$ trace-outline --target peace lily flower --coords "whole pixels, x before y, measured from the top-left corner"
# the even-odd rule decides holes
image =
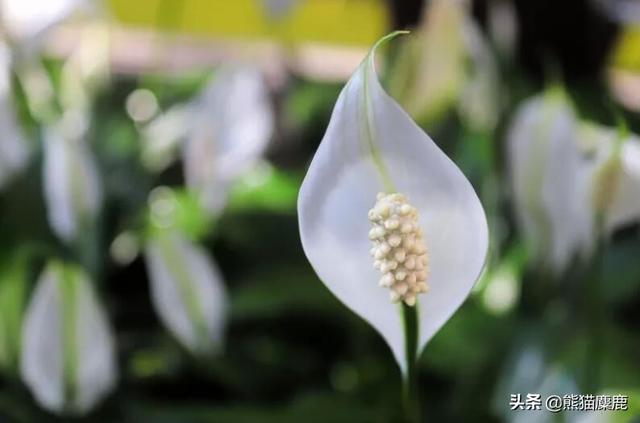
[[[188,125],[189,131],[183,151],[183,160],[187,185],[199,194],[204,207],[213,212],[220,211],[226,200],[226,192],[231,182],[258,161],[264,152],[271,137],[274,125],[274,118],[267,89],[260,73],[256,69],[236,67],[220,69],[193,108]]]
[[[151,235],[145,250],[146,262],[151,288],[151,297],[154,308],[163,323],[179,342],[195,354],[211,353],[221,346],[223,339],[227,307],[227,298],[221,275],[216,265],[203,249],[176,230],[158,230]]]
[[[89,278],[80,268],[58,262],[50,262],[40,277],[27,310],[23,327],[23,339],[21,361],[21,374],[24,381],[40,405],[53,412],[81,415],[89,411],[113,389],[117,378],[114,341],[105,313],[94,293]]]
[[[407,374],[417,354],[467,297],[483,266],[488,246],[488,231],[484,211],[471,185],[455,165],[381,87],[374,66],[374,53],[378,45],[399,33],[392,33],[377,43],[352,76],[339,96],[326,133],[314,157],[299,193],[298,206],[300,232],[305,253],[319,277],[338,299],[378,330],[389,345],[403,372]],[[416,331],[402,329],[407,322]]]
[[[497,94],[499,84],[495,59],[483,34],[470,15],[468,2],[464,0],[432,0],[425,9],[421,25],[416,32],[417,36],[408,40],[401,48],[396,71],[390,80],[390,91],[406,109],[410,115],[418,120],[431,123],[456,104],[462,118],[474,129],[492,130],[497,121],[499,100]]]
[[[593,124],[583,124],[580,128],[580,141],[582,146],[591,157],[591,173],[589,177],[591,184],[591,204],[596,218],[601,218],[605,233],[611,233],[617,228],[631,223],[640,221],[640,137],[621,129],[609,128]]]
[[[95,217],[102,203],[102,189],[96,164],[87,146],[82,139],[67,134],[65,130],[53,127],[45,130],[43,142],[44,152],[44,159],[43,182],[49,222],[52,229],[61,239],[67,242],[72,242],[78,237],[79,231]]]
[[[578,146],[577,122],[570,104],[564,93],[558,89],[552,89],[527,101],[519,107],[507,136],[508,162],[517,219],[529,248],[533,261],[547,267],[557,274],[564,271],[574,256],[579,255],[583,257],[588,254],[592,246],[593,219],[588,198],[589,188],[588,177],[589,169]]]
[[[516,214],[534,260],[548,267],[556,274],[562,273],[576,256],[586,258],[592,254],[597,240],[601,235],[607,235],[620,226],[640,220],[640,143],[637,136],[621,135],[616,130],[590,125],[579,125],[565,94],[555,89],[527,101],[519,108],[508,136],[508,153]]]

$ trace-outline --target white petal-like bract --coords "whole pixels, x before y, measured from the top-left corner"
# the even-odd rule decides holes
[[[516,215],[534,260],[557,273],[563,272],[575,255],[586,255],[593,245],[593,217],[588,199],[589,185],[587,179],[589,169],[577,144],[577,123],[571,106],[563,93],[558,91],[551,91],[527,101],[519,108],[507,136],[509,168],[515,207]]]
[[[177,232],[169,232],[156,234],[150,239],[145,252],[147,268],[149,276],[152,302],[159,317],[168,330],[186,347],[194,353],[201,354],[212,352],[221,346],[223,340],[227,308],[227,297],[221,274],[213,261],[202,248],[196,245]]]
[[[4,43],[0,42],[0,128],[2,128],[2,134],[0,134],[0,188],[19,170],[26,164],[28,157],[29,149],[18,123],[11,97],[10,54],[8,48]]]
[[[226,200],[226,193],[229,183],[255,163],[264,152],[271,137],[274,125],[274,118],[267,88],[259,71],[251,68],[238,67],[220,68],[199,100],[194,104],[186,142],[184,146],[183,159],[186,183],[200,195],[203,206],[213,212],[220,211]]]
[[[580,129],[580,142],[590,158],[590,167],[592,172],[590,176],[592,202],[602,203],[605,230],[610,233],[616,229],[625,225],[640,221],[640,137],[634,134],[629,135],[614,128],[608,128],[593,124],[584,124]],[[597,195],[603,198],[592,198]]]
[[[83,271],[75,267],[58,263],[50,263],[41,275],[26,313],[23,329],[23,340],[21,360],[21,376],[40,405],[53,412],[82,415],[91,410],[115,386],[117,374],[114,339],[105,314],[93,291],[90,281]]]
[[[417,213],[418,228],[412,228],[422,234],[428,257],[428,291],[417,298],[419,338],[417,344],[418,352],[464,301],[483,268],[488,246],[488,230],[484,211],[471,185],[459,169],[411,119],[380,85],[374,66],[374,48],[355,72],[340,94],[325,135],[312,161],[299,193],[298,206],[300,232],[304,250],[316,273],[337,298],[377,329],[390,346],[402,370],[406,372],[407,364],[401,307],[390,303],[388,290],[378,285],[380,275],[370,254],[371,237],[368,211],[375,205],[378,192],[402,193]],[[405,277],[396,273],[396,280]]]
[[[56,235],[66,242],[74,241],[83,225],[90,222],[96,215],[102,203],[102,188],[97,167],[87,146],[80,140],[66,138],[55,129],[51,128],[45,131],[44,141],[44,160],[43,183],[49,223]]]
[[[0,19],[4,28],[7,33],[13,40],[23,43],[25,42],[30,43],[41,36],[49,29],[65,19],[86,2],[83,0],[49,0],[45,1],[33,0],[0,0]]]

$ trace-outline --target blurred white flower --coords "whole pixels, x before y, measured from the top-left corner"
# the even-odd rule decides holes
[[[105,314],[92,289],[91,282],[83,271],[75,266],[51,262],[40,277],[27,310],[23,327],[23,340],[21,360],[21,374],[24,381],[40,405],[51,412],[81,415],[88,412],[112,390],[117,379],[114,339]]]
[[[579,125],[565,94],[558,90],[551,90],[524,103],[518,111],[508,135],[508,157],[516,214],[534,260],[549,267],[556,274],[562,273],[576,256],[585,258],[591,254],[601,230],[605,236],[620,226],[640,220],[640,141],[637,136],[627,135],[620,138],[619,131],[590,124]],[[601,219],[603,227],[597,227]]]
[[[7,36],[13,41],[21,44],[32,43],[43,37],[45,33],[53,27],[66,19],[81,7],[89,7],[92,3],[85,0],[49,0],[45,1],[37,0],[0,0],[0,22]]]
[[[588,198],[589,188],[588,177],[589,169],[577,144],[577,122],[570,104],[564,93],[559,90],[551,90],[529,100],[519,107],[507,136],[509,168],[516,216],[534,261],[546,266],[556,273],[563,272],[574,256],[587,254],[592,247],[593,219]]]
[[[420,121],[431,122],[440,118],[442,114],[456,105],[464,121],[474,129],[491,130],[496,125],[499,109],[498,89],[499,85],[497,68],[494,57],[482,32],[471,18],[466,0],[432,0],[425,9],[421,25],[416,32],[416,36],[408,39],[401,49],[397,59],[398,65],[390,79],[390,91],[413,117]]]
[[[52,229],[61,239],[67,242],[71,242],[75,240],[83,226],[90,223],[95,217],[102,203],[102,189],[96,164],[88,147],[81,139],[68,136],[57,128],[52,127],[45,130],[43,142],[44,156],[43,184],[49,222]]]
[[[603,219],[604,230],[609,233],[620,227],[631,223],[640,221],[640,136],[624,133],[617,129],[604,127],[593,124],[583,124],[580,128],[580,140],[582,147],[587,149],[587,153],[590,157],[590,166],[592,172],[590,176],[591,190],[591,203],[595,213],[600,214]]]
[[[299,225],[304,251],[319,277],[335,296],[379,331],[391,348],[404,373],[411,364],[408,360],[417,354],[467,297],[484,265],[488,244],[488,231],[484,211],[471,185],[455,165],[381,87],[374,66],[374,53],[377,45],[395,34],[380,40],[354,73],[339,96],[326,133],[314,157],[300,190],[298,202]],[[415,306],[417,314],[417,340],[405,339],[402,315]],[[414,345],[417,351],[407,351],[407,345]],[[400,308],[391,301],[404,301]]]
[[[194,353],[199,354],[211,353],[218,349],[223,341],[227,307],[227,297],[221,274],[213,261],[204,250],[176,231],[156,231],[149,240],[145,250],[145,256],[150,283],[152,303],[161,321],[180,343]]]
[[[110,61],[111,57],[109,28],[107,24],[99,21],[85,24],[79,34],[80,40],[64,64],[60,77],[60,102],[66,112],[72,111],[76,113],[90,114],[91,100],[99,89],[106,85],[110,77]]]
[[[249,68],[229,67],[220,69],[202,95],[192,106],[192,113],[189,118],[187,139],[183,151],[183,160],[186,182],[189,187],[199,194],[203,206],[210,211],[215,212],[220,210],[226,201],[226,192],[230,183],[259,160],[266,148],[274,129],[274,118],[267,88],[259,71]]]
[[[0,188],[17,172],[25,166],[29,155],[29,149],[20,127],[19,126],[12,102],[11,86],[10,63],[9,51],[4,43],[0,42],[0,126],[2,130],[0,137]]]
[[[163,113],[159,114],[145,125],[142,129],[142,143],[141,159],[144,166],[150,170],[156,172],[163,170],[168,166],[176,159],[182,143],[188,131],[188,124],[191,114],[192,107],[185,104],[179,104],[173,106]]]

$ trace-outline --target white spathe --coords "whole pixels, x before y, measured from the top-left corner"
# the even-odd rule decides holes
[[[42,37],[44,33],[70,16],[76,10],[83,6],[89,6],[89,2],[82,0],[0,0],[0,20],[8,36],[12,39],[21,43],[34,41],[34,39]]]
[[[507,137],[509,168],[516,215],[534,261],[558,275],[566,270],[574,258],[587,258],[593,253],[599,235],[609,235],[617,228],[640,220],[640,139],[635,135],[623,134],[618,130],[589,123],[579,124],[568,98],[560,89],[551,89],[524,102],[517,111]],[[603,228],[598,227],[598,217],[602,217]]]
[[[10,53],[6,45],[0,41],[0,128],[2,128],[2,133],[0,136],[0,187],[4,186],[12,176],[26,165],[29,155],[29,148],[19,125],[15,111],[12,103],[10,65],[11,67]]]
[[[223,342],[228,300],[221,273],[217,266],[204,249],[194,243],[178,232],[169,231],[156,233],[148,242],[145,253],[146,262],[150,283],[152,303],[161,321],[180,343],[194,353],[201,354],[213,352],[220,347]]]
[[[50,263],[40,277],[25,315],[21,359],[21,376],[40,405],[54,413],[86,414],[115,387],[117,377],[114,338],[102,307],[95,295],[87,275],[78,268],[58,263]],[[64,312],[70,310],[74,319],[65,326]],[[73,333],[72,343],[65,342],[65,330]],[[65,368],[70,364],[68,354],[72,354],[74,371]],[[66,388],[73,385],[75,394],[71,399]],[[74,375],[74,380],[66,380],[70,375]],[[66,297],[64,291],[73,293]]]
[[[586,149],[587,156],[592,156],[590,161],[592,172],[590,176],[592,184],[603,183],[608,186],[602,187],[608,195],[604,219],[605,231],[609,233],[622,226],[640,221],[640,137],[634,134],[623,133],[618,129],[610,128],[595,124],[583,124],[580,128],[580,141],[581,147]],[[612,171],[617,173],[607,175],[613,180],[607,181],[598,180],[602,168],[611,159],[620,159]],[[599,187],[594,186],[590,195],[595,195],[594,190]]]
[[[55,234],[66,242],[71,242],[76,239],[82,226],[95,217],[102,203],[103,193],[98,170],[92,154],[82,140],[64,136],[57,128],[47,128],[44,133],[43,142],[44,158],[43,183],[49,223]]]
[[[189,187],[197,192],[204,207],[212,212],[217,212],[222,208],[226,200],[226,192],[230,183],[257,162],[264,152],[271,137],[274,126],[274,117],[267,87],[260,72],[256,69],[248,67],[232,66],[221,68],[198,100],[192,105],[188,125],[189,130],[183,152],[183,160],[186,182]]]
[[[378,286],[379,273],[373,266],[370,250],[368,210],[376,203],[376,194],[391,189],[405,195],[411,205],[417,208],[419,225],[423,233],[429,259],[428,292],[417,298],[419,329],[418,352],[465,300],[483,268],[488,246],[488,230],[484,211],[470,183],[456,166],[381,87],[374,66],[374,47],[354,73],[339,96],[326,133],[312,161],[299,193],[298,206],[300,232],[304,250],[316,273],[335,296],[379,331],[389,345],[403,372],[407,369],[404,333],[400,307],[390,302],[388,290]]]
[[[507,153],[516,216],[534,261],[547,267],[557,274],[563,272],[572,259],[577,255],[583,256],[591,250],[593,242],[593,218],[588,197],[589,191],[588,175],[589,168],[577,144],[577,121],[565,94],[558,90],[552,90],[528,100],[519,107],[507,136]]]

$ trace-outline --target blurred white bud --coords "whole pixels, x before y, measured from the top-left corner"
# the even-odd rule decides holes
[[[161,231],[155,233],[148,242],[145,251],[145,256],[150,283],[152,303],[161,321],[180,343],[195,354],[204,354],[213,352],[220,347],[223,341],[227,307],[227,297],[221,274],[213,261],[202,248],[196,245],[177,232],[171,231]]]
[[[21,357],[21,374],[24,381],[40,405],[53,413],[82,415],[88,412],[112,390],[117,379],[114,339],[105,314],[93,291],[91,282],[82,270],[74,266],[53,262],[48,265],[40,277],[27,310],[23,328],[23,341]]]
[[[389,86],[390,93],[397,98],[410,115],[420,121],[430,123],[437,120],[446,112],[456,106],[462,118],[474,129],[492,130],[496,123],[499,110],[498,88],[499,84],[497,68],[493,54],[482,32],[470,15],[468,2],[457,0],[431,0],[424,11],[423,18],[420,26],[401,48],[394,71],[391,75]]]
[[[502,263],[499,267],[492,272],[488,278],[487,284],[482,294],[483,304],[488,311],[495,315],[502,315],[513,309],[517,303],[520,293],[520,288],[517,273],[513,266],[508,263]]]
[[[126,104],[126,109],[129,116],[136,122],[144,122],[148,121],[155,116],[159,109],[159,108],[156,96],[149,89],[136,89],[127,97]]]
[[[513,0],[491,0],[488,5],[488,22],[490,34],[493,41],[499,50],[504,56],[509,57],[514,56],[519,32],[517,16]]]
[[[113,260],[118,264],[124,267],[134,261],[138,254],[140,248],[138,239],[134,233],[130,232],[122,232],[112,241],[110,248],[110,253]]]
[[[102,189],[96,164],[89,149],[82,140],[65,137],[58,128],[47,128],[45,132],[43,141],[44,147],[44,159],[43,182],[49,222],[52,229],[63,241],[70,242],[77,238],[80,229],[94,219],[102,203]]]
[[[210,84],[193,107],[192,114],[189,119],[187,139],[183,151],[183,161],[187,185],[198,193],[203,206],[211,212],[217,212],[222,208],[226,200],[226,192],[230,183],[257,162],[264,152],[271,137],[274,126],[274,118],[267,88],[259,71],[249,68],[228,67],[219,70]]]

